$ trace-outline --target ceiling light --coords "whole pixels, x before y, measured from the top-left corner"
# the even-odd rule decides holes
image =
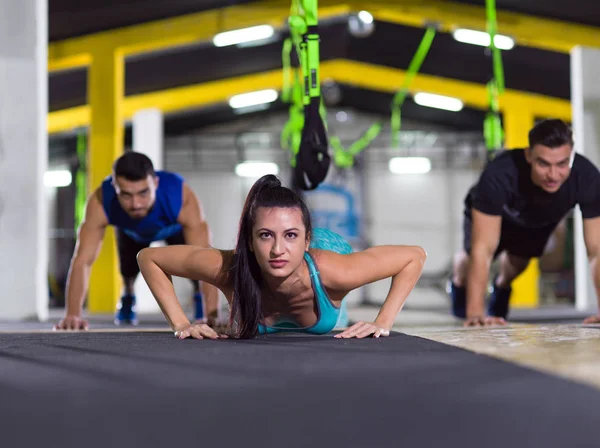
[[[256,91],[237,95],[230,98],[229,103],[230,107],[235,109],[244,108],[270,103],[276,101],[278,97],[278,92],[273,89],[268,89],[266,90]]]
[[[390,160],[388,165],[390,172],[397,174],[423,174],[428,173],[431,169],[431,163],[429,159],[425,157],[396,157],[391,159]]]
[[[358,12],[358,18],[365,24],[369,24],[373,23],[374,18],[373,18],[372,14],[367,11],[363,11],[365,10]]]
[[[464,43],[488,47],[490,46],[490,35],[486,32],[467,29],[455,29],[452,34],[455,40]],[[499,34],[496,34],[494,38],[495,47],[501,50],[509,50],[513,48],[515,43],[513,39],[507,36]]]
[[[72,181],[72,176],[70,171],[66,170],[58,170],[54,171],[48,171],[44,173],[44,185],[49,188],[56,187],[65,187],[71,185]]]
[[[257,178],[269,174],[277,175],[279,171],[278,165],[272,162],[249,161],[245,161],[236,165],[235,172],[237,176],[244,177],[250,177]]]
[[[460,111],[463,107],[463,102],[459,99],[451,97],[427,93],[418,93],[414,95],[414,102],[419,105],[429,107],[441,109],[455,112]]]
[[[217,47],[222,47],[240,44],[267,39],[274,35],[274,28],[268,25],[261,25],[252,27],[229,31],[217,34],[213,38],[213,44]]]
[[[352,36],[360,38],[365,38],[369,36],[373,33],[375,27],[373,15],[367,11],[361,11],[357,14],[352,14],[348,16],[348,22],[349,30]]]
[[[261,104],[253,105],[245,107],[237,108],[233,109],[233,113],[236,115],[242,115],[259,112],[267,110],[270,108],[270,104],[266,103],[268,104]]]

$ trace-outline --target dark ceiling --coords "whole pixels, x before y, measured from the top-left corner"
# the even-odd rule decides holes
[[[597,0],[571,0],[567,1],[535,0],[496,0],[496,6],[498,9],[526,14],[530,15],[596,26],[600,26],[600,2]],[[485,6],[487,0],[453,0],[454,2],[463,3],[481,6]]]
[[[84,0],[49,0],[48,8],[49,12],[49,40],[54,41],[142,23],[216,8],[222,8],[237,4],[250,3],[254,0]]]
[[[256,0],[85,0],[49,0],[49,40],[54,41],[97,32],[169,17],[239,4],[256,2]],[[592,25],[600,26],[600,2],[596,0],[571,0],[567,2],[542,0],[496,0],[497,9],[524,13],[535,16],[551,18]],[[486,0],[453,0],[454,2],[485,6]],[[391,2],[402,3],[396,0],[389,0]]]
[[[216,48],[211,45],[201,45],[126,61],[126,96],[165,88],[194,84],[235,76],[263,72],[281,67],[281,41],[272,44],[241,49],[236,47]],[[250,1],[200,0],[89,0],[82,2],[71,0],[49,0],[49,27],[50,41],[187,13],[242,3]],[[373,33],[365,38],[355,37],[349,32],[346,21],[339,19],[321,27],[321,60],[341,58],[406,69],[424,33],[424,29],[377,22]],[[569,55],[523,47],[516,47],[502,53],[507,87],[566,99],[570,97]],[[438,33],[421,69],[422,73],[485,84],[492,74],[492,62],[485,48],[458,43],[448,34]],[[553,4],[542,0],[497,0],[497,7],[541,16],[557,17],[600,26],[600,0],[575,0]],[[81,69],[67,72],[51,73],[49,81],[49,107],[54,110],[86,104],[87,70]],[[454,113],[422,108],[408,102],[403,110],[403,115],[412,119],[433,122],[458,129],[481,129],[483,116],[481,111],[466,110]],[[170,133],[186,132],[235,117],[226,107],[217,107],[169,117],[164,129]],[[341,106],[387,114],[392,96],[341,85],[342,93]],[[484,5],[486,0],[464,0],[461,2]],[[272,109],[282,109],[283,105],[276,103]]]

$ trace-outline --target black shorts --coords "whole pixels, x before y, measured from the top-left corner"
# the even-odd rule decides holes
[[[501,252],[506,251],[512,255],[527,259],[534,258],[538,258],[542,255],[550,237],[556,226],[533,229],[522,228],[509,225],[503,221],[500,240],[498,247],[494,255],[494,260]],[[471,249],[472,227],[472,221],[469,216],[464,215],[463,224],[463,243],[464,249],[469,255]]]
[[[116,233],[117,239],[117,246],[118,250],[121,275],[125,278],[129,278],[136,277],[139,272],[139,267],[137,261],[137,255],[141,250],[150,246],[150,243],[139,243],[124,233],[122,229],[117,229]],[[185,244],[183,232],[180,232],[166,239],[167,244],[172,245],[181,245]]]

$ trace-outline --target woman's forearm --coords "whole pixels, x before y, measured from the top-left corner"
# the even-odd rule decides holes
[[[186,327],[190,323],[181,305],[178,300],[171,280],[171,276],[164,271],[153,261],[149,251],[143,250],[138,256],[138,263],[142,274],[161,310],[173,330],[177,330]]]
[[[393,276],[390,289],[388,295],[377,316],[375,323],[387,329],[392,327],[396,317],[404,305],[409,295],[414,288],[420,277],[423,269],[425,258],[415,258],[410,262],[397,274]]]

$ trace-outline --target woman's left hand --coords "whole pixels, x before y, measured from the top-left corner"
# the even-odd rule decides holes
[[[383,336],[390,336],[390,330],[382,327],[372,322],[357,322],[357,323],[348,328],[342,332],[334,336],[336,338],[364,338],[371,335],[376,338]]]

